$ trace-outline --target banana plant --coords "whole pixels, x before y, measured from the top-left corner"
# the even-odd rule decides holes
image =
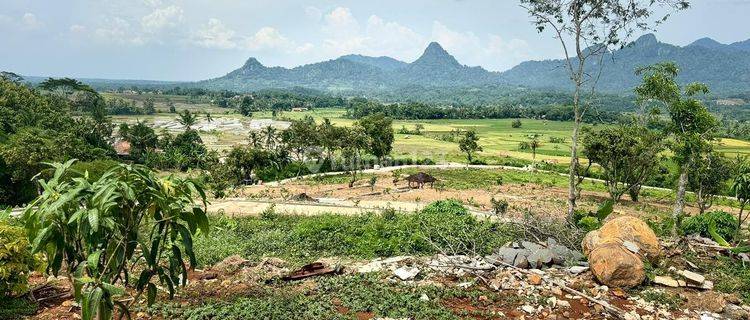
[[[192,244],[194,234],[210,232],[205,210],[207,203],[203,187],[191,179],[181,179],[173,176],[159,177],[146,166],[118,164],[96,180],[90,179],[87,173],[80,173],[74,179],[65,174],[76,160],[63,163],[48,164],[55,169],[50,180],[39,179],[43,193],[27,207],[22,216],[34,252],[43,252],[48,258],[48,272],[57,275],[63,271],[74,283],[74,296],[81,306],[83,320],[96,319],[112,319],[116,309],[120,317],[129,317],[129,308],[145,291],[148,304],[152,304],[157,296],[156,283],[167,289],[171,298],[178,286],[185,285],[188,273],[187,259],[191,269],[197,264]],[[130,275],[136,270],[140,271],[137,277]]]

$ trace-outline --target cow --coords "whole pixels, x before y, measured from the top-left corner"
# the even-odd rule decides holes
[[[419,173],[407,176],[405,179],[408,183],[409,188],[423,188],[426,183],[430,183],[430,187],[434,187],[434,183],[437,179],[430,175],[423,172],[419,172]],[[394,185],[398,180],[399,179],[394,179]],[[415,186],[412,185],[414,182]]]

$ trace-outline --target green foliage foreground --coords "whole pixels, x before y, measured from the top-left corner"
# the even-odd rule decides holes
[[[141,294],[146,291],[149,305],[155,301],[157,289],[155,279],[173,295],[177,286],[184,285],[187,278],[187,269],[184,258],[189,259],[191,267],[197,265],[192,243],[198,228],[203,232],[208,232],[208,221],[205,211],[205,195],[201,187],[190,180],[182,180],[172,176],[160,178],[148,168],[139,166],[118,165],[96,180],[88,179],[88,172],[83,177],[65,178],[66,172],[75,161],[71,160],[63,164],[53,164],[55,171],[52,179],[38,181],[44,192],[25,211],[22,218],[32,243],[32,253],[43,252],[47,259],[49,272],[56,275],[62,271],[73,279],[75,299],[81,304],[83,319],[111,319],[116,305],[122,313],[128,313],[128,306],[115,297],[126,295],[123,287],[135,278],[136,297],[131,301],[138,301]],[[195,203],[195,199],[202,200],[201,207]],[[128,275],[140,271],[138,276]],[[139,270],[132,269],[136,264]]]
[[[171,303],[158,304],[149,309],[152,315],[170,319],[180,318],[194,320],[211,319],[352,319],[388,317],[398,319],[439,319],[492,318],[495,314],[492,308],[469,310],[452,307],[450,301],[460,301],[473,305],[488,305],[498,308],[522,301],[522,297],[512,296],[473,288],[467,289],[434,285],[412,286],[399,283],[384,283],[378,274],[359,274],[348,276],[318,278],[316,289],[311,291],[300,291],[297,283],[277,283],[257,291],[249,292],[246,296],[227,301],[217,301],[213,300],[192,304],[188,306]],[[424,295],[430,299],[419,299]]]
[[[518,236],[511,227],[500,223],[480,220],[471,215],[456,200],[446,200],[433,203],[420,212],[409,214],[387,211],[382,214],[371,213],[357,216],[346,216],[331,214],[312,216],[271,215],[266,219],[254,217],[231,218],[212,217],[213,228],[211,237],[196,238],[195,248],[199,266],[209,266],[235,253],[254,260],[270,256],[282,258],[299,265],[311,262],[321,257],[332,256],[363,258],[385,257],[399,255],[427,255],[437,253],[439,249],[447,250],[452,249],[458,253],[470,253],[474,251],[484,255]]]

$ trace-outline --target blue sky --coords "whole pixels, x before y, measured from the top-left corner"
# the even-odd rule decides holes
[[[351,53],[379,56],[388,55],[408,62],[417,58],[430,41],[438,41],[461,62],[468,65],[480,65],[495,72],[505,70],[525,60],[561,57],[559,45],[548,33],[537,34],[527,16],[516,0],[399,0],[357,1],[251,0],[0,0],[0,69],[27,75],[87,77],[122,79],[197,80],[219,76],[241,65],[249,57],[256,57],[267,66],[295,66],[334,58]],[[659,41],[683,45],[705,36],[727,43],[749,39],[750,35],[747,18],[750,14],[750,0],[692,0],[694,8],[677,14],[658,30]]]

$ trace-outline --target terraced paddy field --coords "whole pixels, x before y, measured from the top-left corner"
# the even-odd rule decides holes
[[[522,150],[518,144],[529,140],[529,135],[539,134],[542,146],[536,150],[536,159],[561,164],[569,163],[570,138],[573,122],[522,119],[522,128],[512,128],[513,119],[473,119],[467,120],[442,119],[438,120],[395,120],[393,126],[397,133],[402,127],[412,131],[417,123],[424,126],[421,135],[407,134],[396,134],[393,155],[399,158],[430,158],[439,163],[465,161],[465,155],[459,150],[457,142],[446,141],[452,130],[464,130],[473,129],[478,133],[483,151],[478,154],[480,160],[490,163],[503,163],[509,159],[531,160],[534,156],[530,150]],[[213,107],[206,109],[188,103],[176,103],[177,110],[187,109],[202,114],[209,111],[213,118],[213,123],[207,123],[202,115],[198,127],[204,140],[209,147],[219,150],[225,150],[236,144],[246,143],[246,138],[249,131],[256,129],[258,121],[300,119],[309,115],[320,121],[328,117],[334,124],[348,126],[354,123],[354,119],[345,118],[345,109],[322,109],[300,112],[284,112],[274,118],[270,112],[255,112],[252,118],[245,117],[230,110]],[[145,121],[158,127],[168,127],[168,131],[180,131],[175,114],[161,112],[154,115],[124,116],[113,117],[116,122],[126,122]],[[750,155],[750,142],[736,139],[720,139],[717,149],[729,157]],[[156,109],[161,109],[158,101]]]

